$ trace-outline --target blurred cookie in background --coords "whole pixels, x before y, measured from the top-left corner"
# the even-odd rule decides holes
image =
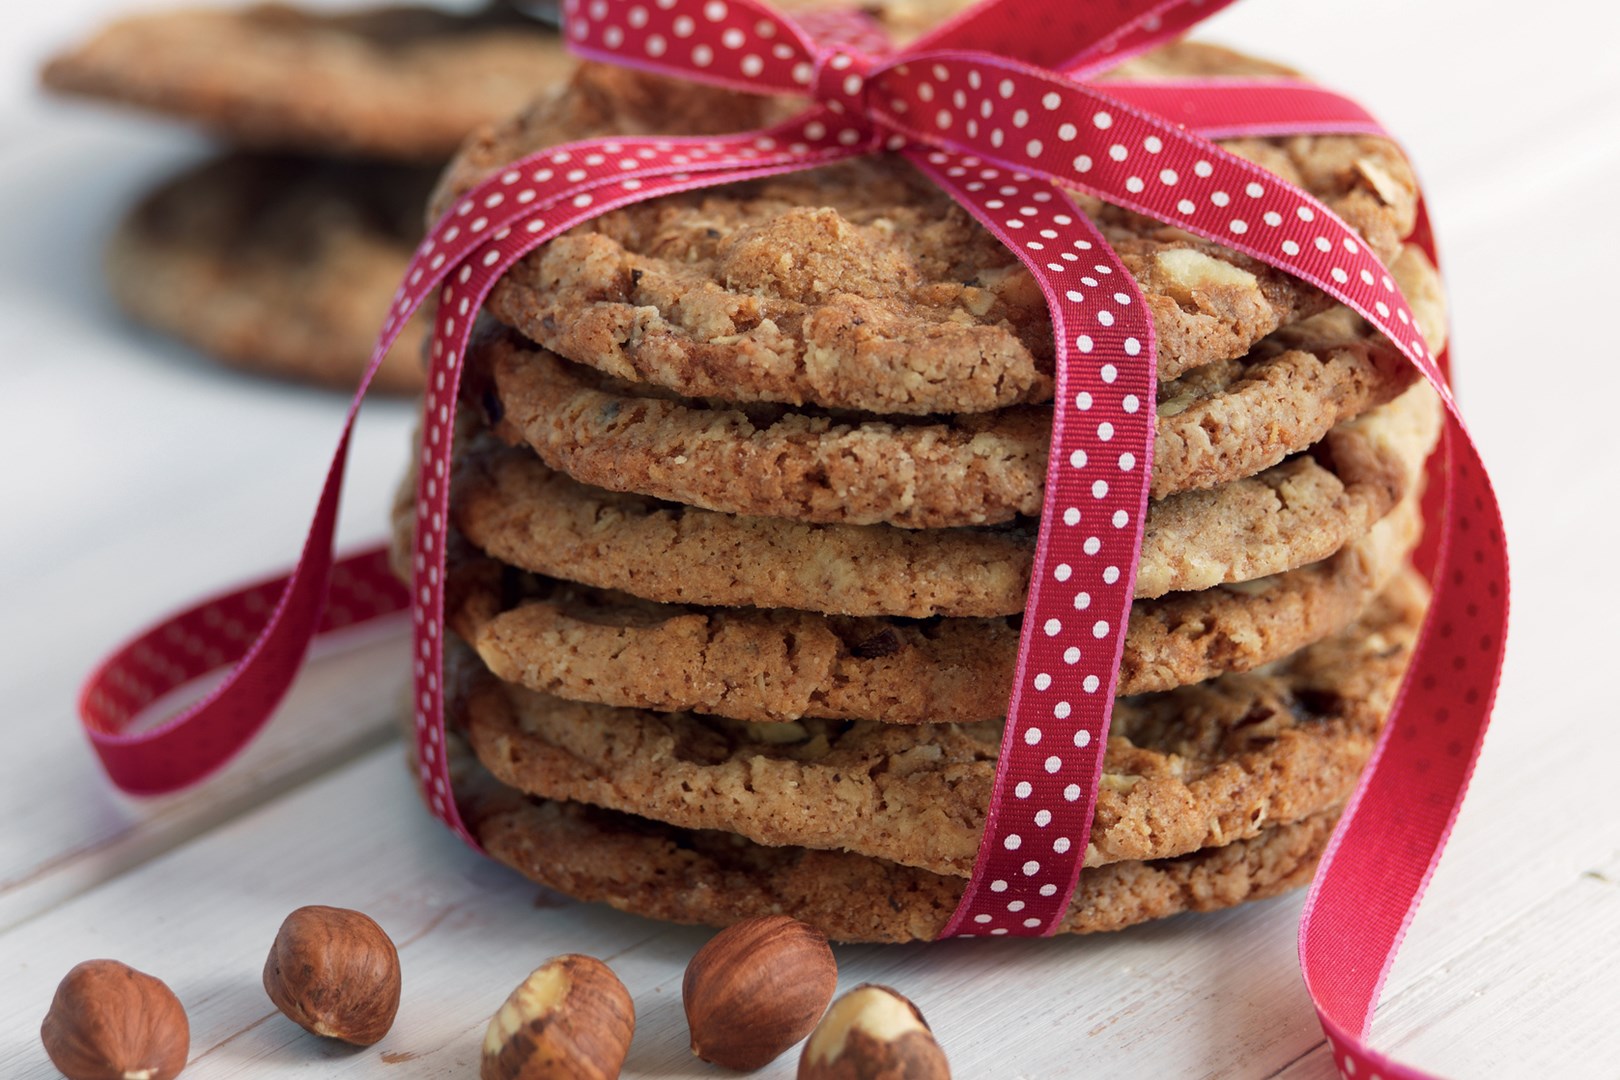
[[[108,246],[106,269],[114,299],[136,320],[167,333],[228,364],[251,371],[342,388],[353,387],[370,356],[379,325],[422,230],[421,209],[435,172],[426,167],[236,152],[205,163],[161,184],[127,214]],[[424,325],[420,318],[409,323],[377,374],[377,388],[396,393],[411,393],[422,387],[421,347]]]
[[[166,180],[130,211],[110,242],[106,264],[111,292],[130,316],[236,368],[346,389],[355,385],[369,360],[378,329],[422,230],[425,201],[437,169],[474,127],[501,118],[563,79],[574,64],[553,28],[501,3],[467,15],[420,7],[384,7],[333,13],[265,3],[246,7],[194,8],[120,18],[48,62],[41,75],[50,90],[129,105],[192,123],[230,144],[224,156]],[[409,325],[378,373],[376,386],[389,393],[414,393],[422,388],[420,324]]]
[[[261,149],[435,163],[448,159],[471,128],[516,110],[573,65],[554,29],[503,4],[473,14],[455,14],[424,7],[389,7],[334,13],[307,11],[280,3],[240,8],[196,8],[132,16],[115,21],[47,63],[42,80],[52,90],[124,103],[189,121],[234,144]]]

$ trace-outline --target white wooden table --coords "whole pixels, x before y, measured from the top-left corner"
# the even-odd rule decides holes
[[[389,730],[406,657],[403,636],[389,631],[314,663],[266,735],[214,782],[182,796],[146,803],[118,797],[104,780],[72,716],[75,687],[97,656],[147,619],[198,594],[287,563],[299,544],[344,406],[336,396],[224,373],[118,319],[100,288],[96,250],[113,216],[144,183],[203,151],[198,139],[167,125],[40,99],[30,73],[45,51],[121,5],[115,0],[57,0],[0,15],[0,610],[0,1077],[53,1076],[36,1035],[55,983],[75,961],[109,955],[162,976],[186,1003],[194,1029],[190,1076],[470,1076],[486,1018],[523,974],[557,951],[586,951],[608,960],[632,989],[640,1016],[629,1076],[711,1076],[685,1049],[679,976],[704,935],[554,898],[463,848],[420,811]],[[1607,684],[1615,676],[1614,405],[1620,394],[1613,288],[1620,252],[1614,195],[1620,175],[1620,68],[1611,57],[1619,26],[1610,4],[1551,0],[1511,26],[1497,4],[1249,0],[1214,23],[1207,35],[1291,61],[1362,98],[1409,143],[1427,181],[1451,275],[1461,393],[1500,489],[1516,566],[1514,630],[1495,724],[1450,848],[1388,984],[1374,1030],[1377,1044],[1414,1064],[1454,1076],[1620,1076],[1620,813],[1615,803],[1620,711]],[[903,988],[926,1010],[961,1077],[1146,1076],[1324,1077],[1332,1073],[1293,958],[1298,894],[1221,915],[1185,917],[1103,938],[839,950],[843,985],[874,978]],[[356,906],[376,916],[400,944],[407,988],[396,1028],[372,1050],[336,1051],[273,1013],[258,974],[279,919],[306,902]],[[371,403],[354,447],[343,533],[349,545],[381,535],[388,492],[404,459],[410,407]],[[763,1075],[791,1076],[791,1055]]]

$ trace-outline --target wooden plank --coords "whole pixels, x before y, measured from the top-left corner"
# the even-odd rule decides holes
[[[0,222],[0,268],[12,364],[0,365],[0,397],[10,406],[0,427],[0,455],[7,459],[8,528],[0,529],[0,589],[8,616],[0,622],[0,732],[27,752],[0,755],[0,817],[17,824],[0,831],[0,926],[12,925],[374,745],[385,729],[406,655],[397,635],[334,668],[316,670],[260,743],[208,785],[172,799],[134,802],[111,792],[73,717],[75,688],[103,652],[153,618],[208,591],[284,565],[297,550],[347,402],[340,396],[221,371],[182,350],[135,334],[109,311],[93,273],[106,216],[154,164],[152,154],[92,123],[86,130],[36,139],[27,158],[0,149],[0,187],[31,209]],[[413,407],[404,401],[370,405],[356,442],[342,531],[345,544],[382,533],[392,487],[403,466]],[[75,194],[98,209],[88,216],[73,207]],[[14,264],[21,252],[33,260],[26,274]],[[178,140],[154,144],[172,158]]]
[[[1404,1061],[1445,1075],[1472,1076],[1540,1075],[1565,1077],[1612,1076],[1616,1045],[1614,1013],[1620,998],[1620,971],[1613,954],[1614,928],[1620,924],[1620,832],[1610,828],[1608,840],[1614,847],[1608,860],[1563,879],[1545,899],[1472,940],[1453,957],[1386,998],[1373,1027],[1374,1045]],[[1278,1080],[1307,1080],[1338,1075],[1324,1044],[1278,1075]]]
[[[50,1076],[37,1042],[37,1025],[56,981],[74,962],[94,956],[114,956],[167,979],[189,1008],[195,1038],[190,1078],[260,1076],[314,1062],[323,1076],[466,1076],[488,1016],[520,978],[550,954],[582,950],[608,959],[635,995],[641,1018],[629,1076],[713,1076],[687,1052],[678,983],[685,963],[707,932],[661,925],[547,894],[461,846],[419,810],[396,747],[389,747],[159,858],[0,936],[8,1008],[0,1019],[0,1075],[28,1078]],[[960,1076],[1107,1075],[1236,1075],[1274,1071],[1310,1048],[1316,1036],[1293,967],[1291,927],[1297,915],[1297,896],[1212,916],[1189,916],[1115,935],[1041,942],[958,942],[935,946],[840,948],[841,985],[883,980],[913,994],[934,1024]],[[407,990],[395,1031],[372,1051],[335,1052],[271,1013],[258,971],[280,919],[295,906],[316,902],[358,907],[375,915],[400,944]],[[759,1075],[792,1076],[792,1057]]]
[[[1605,831],[1610,857],[1556,883],[1559,887],[1546,900],[1493,928],[1395,997],[1375,1022],[1375,1037],[1390,1050],[1412,1060],[1442,1062],[1455,1075],[1511,1075],[1534,1067],[1555,1076],[1613,1076],[1615,1068],[1615,1011],[1620,1002],[1620,972],[1612,948],[1620,918],[1620,829],[1611,819]]]
[[[47,757],[50,765],[32,774],[20,763],[5,770],[16,775],[5,789],[21,827],[6,829],[3,849],[10,861],[9,875],[0,884],[0,929],[17,925],[79,893],[136,866],[395,738],[396,700],[409,651],[406,635],[397,626],[380,638],[358,641],[310,665],[261,739],[207,784],[181,795],[149,800],[126,799],[112,791],[66,716],[54,721],[59,729],[76,737],[73,745],[61,740]]]

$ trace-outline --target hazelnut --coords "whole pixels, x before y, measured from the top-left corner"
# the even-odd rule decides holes
[[[694,1055],[732,1069],[753,1070],[769,1063],[811,1031],[829,1003],[837,983],[836,963],[825,938],[819,931],[786,915],[752,918],[721,931],[694,956],[686,969],[682,991]]]
[[[809,1039],[801,1057],[797,1075],[800,1080],[870,1080],[902,1076],[912,1080],[950,1080],[949,1064],[916,1005],[890,988],[874,984],[862,984],[835,1002]]]
[[[190,1035],[188,1018],[179,1000],[162,981],[113,960],[91,960],[75,966],[60,982],[40,1032],[46,1052],[57,1069],[70,1080],[170,1080],[183,1070],[189,1053]]]
[[[1195,303],[1197,292],[1224,287],[1234,287],[1251,292],[1259,287],[1258,279],[1251,273],[1239,267],[1194,249],[1181,248],[1164,251],[1154,256],[1154,260],[1163,279],[1160,283],[1168,295],[1181,304]]]
[[[311,1033],[367,1047],[384,1038],[392,1024],[400,1001],[401,979],[397,949],[375,920],[357,911],[323,906],[306,906],[291,913],[284,921],[271,948],[263,972],[264,989],[280,1011]]]
[[[482,1080],[609,1080],[618,1077],[633,1035],[636,1013],[628,991],[607,965],[590,956],[571,954],[552,958],[528,976],[510,995],[491,1019],[484,1041],[480,1076]]]

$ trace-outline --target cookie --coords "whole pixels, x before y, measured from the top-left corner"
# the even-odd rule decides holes
[[[997,528],[920,531],[878,526],[824,526],[771,518],[747,518],[588,487],[548,468],[526,449],[508,449],[486,438],[458,452],[451,503],[452,522],[477,545],[503,562],[539,573],[663,602],[727,606],[784,607],[839,614],[917,617],[1010,615],[1022,612],[1035,542],[1035,527],[1023,522]],[[411,514],[415,480],[407,477],[395,506],[395,516]]]
[[[429,170],[394,165],[237,153],[198,165],[149,193],[124,219],[109,244],[106,274],[114,298],[134,319],[179,338],[208,355],[248,370],[351,389],[368,364],[377,334],[420,232],[420,211],[433,177]],[[421,346],[427,329],[425,316],[411,321],[375,376],[378,389],[407,393],[422,389]]]
[[[424,7],[383,7],[357,12],[325,13],[274,3],[241,8],[191,9],[132,16],[113,22],[79,45],[53,58],[42,71],[45,85],[53,90],[121,102],[194,122],[236,144],[266,150],[362,156],[409,162],[438,162],[450,156],[470,130],[514,111],[574,66],[554,32],[498,3],[477,15],[459,15]]]
[[[476,343],[468,359],[473,385],[497,438],[533,448],[547,465],[589,485],[631,492],[734,515],[789,518],[818,524],[893,525],[915,530],[994,524],[1040,513],[1045,476],[1049,419],[1036,406],[953,419],[944,424],[845,420],[796,412],[752,412],[629,393],[506,335]],[[1214,488],[1177,493],[1150,504],[1138,588],[1143,597],[1279,572],[1328,556],[1383,515],[1411,485],[1438,434],[1438,407],[1431,390],[1414,386],[1398,399],[1332,430],[1316,447],[1259,473]]]
[[[918,531],[884,526],[817,525],[762,517],[743,517],[590,488],[552,470],[523,449],[500,450],[484,437],[458,453],[451,520],[474,544],[506,564],[655,601],[713,606],[785,607],[834,614],[912,617],[1014,615],[1023,611],[1035,539],[1034,525],[1022,520],[998,527]],[[1335,472],[1308,457],[1291,460],[1232,490],[1190,493],[1154,504],[1139,566],[1135,595],[1145,598],[1273,575],[1326,558],[1361,534],[1417,482],[1415,472],[1386,472],[1383,464],[1399,454],[1419,463],[1424,455],[1392,443],[1431,446],[1439,424],[1436,403],[1426,389],[1414,388],[1383,416],[1371,415],[1329,442],[1344,459],[1331,465],[1359,479],[1348,488]]]
[[[1439,439],[1442,417],[1438,397],[1426,382],[1418,382],[1394,401],[1330,431],[1309,453],[1292,457],[1260,474],[1211,489],[1185,492],[1150,503],[1136,585],[1138,598],[1198,590],[1274,575],[1324,559],[1364,534],[1394,506],[1421,487],[1424,463]]]
[[[494,315],[562,355],[619,377],[663,385],[682,394],[908,414],[982,411],[1051,398],[1052,337],[1044,297],[1016,258],[949,198],[892,154],[744,184],[660,198],[610,213],[552,242],[510,270],[488,302]],[[1241,356],[1266,333],[1329,306],[1322,293],[1274,269],[1174,228],[1082,199],[1145,293],[1157,326],[1160,377],[1167,380],[1204,363]],[[665,84],[652,76],[581,72],[572,87],[474,140],[452,166],[435,207],[442,210],[485,174],[550,143],[614,134],[710,134],[714,124],[687,125],[711,106],[759,126],[782,115],[782,103]],[[1312,190],[1349,219],[1382,256],[1392,258],[1415,218],[1416,186],[1399,152],[1385,141],[1348,135],[1288,140],[1245,140],[1229,146]],[[1381,178],[1376,187],[1357,166]]]
[[[1381,335],[1349,309],[1341,306],[1277,331],[1257,344],[1246,357],[1207,364],[1159,386],[1151,498],[1161,498],[1176,491],[1207,488],[1254,474],[1321,440],[1332,428],[1394,398],[1418,379],[1416,369]],[[1434,355],[1444,352],[1448,322],[1438,273],[1419,248],[1408,245],[1390,268],[1410,303]]]
[[[775,722],[812,718],[868,720],[905,724],[974,722],[1004,716],[1015,667],[1021,620],[1015,618],[915,620],[829,616],[778,609],[719,609],[660,604],[517,571],[465,551],[452,558],[446,620],[501,680],[569,700],[662,711],[693,711],[740,720]],[[1386,517],[1364,538],[1323,563],[1254,582],[1139,602],[1132,609],[1117,691],[1121,696],[1164,690],[1271,662],[1344,629],[1396,574],[1417,538],[1420,517],[1410,501]],[[398,555],[409,549],[402,536],[395,567],[409,567]]]
[[[933,940],[943,930],[965,890],[964,880],[848,853],[756,845],[728,833],[683,830],[585,805],[528,799],[499,788],[475,773],[457,788],[468,793],[462,811],[486,852],[535,882],[582,900],[605,903],[622,911],[671,922],[723,926],[760,914],[789,914],[841,942],[897,942]],[[1160,862],[1122,862],[1085,870],[1059,932],[1080,934],[1115,930],[1188,911],[1211,911],[1277,895],[1308,883],[1338,816],[1331,812],[1296,824],[1267,829],[1255,838]]]
[[[862,418],[775,406],[708,407],[570,364],[512,334],[485,330],[474,345],[470,366],[491,382],[508,441],[526,438],[552,463],[585,481],[733,512],[859,523],[887,519],[913,527],[987,523],[1035,510],[1045,473],[1051,411],[1031,405],[947,419]],[[1274,334],[1243,359],[1207,365],[1161,387],[1151,489],[1154,499],[1249,477],[1318,442],[1336,425],[1391,400],[1415,380],[1414,368],[1380,335],[1347,309],[1337,308]],[[1438,298],[1438,279],[1422,253],[1412,247],[1398,263],[1415,296]],[[1444,306],[1436,300],[1420,306],[1436,327],[1433,344],[1443,347]],[[878,515],[898,500],[902,514],[886,519]],[[730,471],[751,477],[750,488],[738,488]]]
[[[473,679],[460,719],[478,759],[503,783],[545,798],[586,802],[690,828],[732,831],[763,845],[846,850],[948,875],[968,876],[978,845],[1002,733],[1001,722],[912,726],[808,719],[776,725],[569,702],[488,678]],[[1268,824],[1286,824],[1329,810],[1347,798],[1398,687],[1421,621],[1425,592],[1414,575],[1404,576],[1349,630],[1264,669],[1116,703],[1086,864],[1166,858],[1251,837]]]

